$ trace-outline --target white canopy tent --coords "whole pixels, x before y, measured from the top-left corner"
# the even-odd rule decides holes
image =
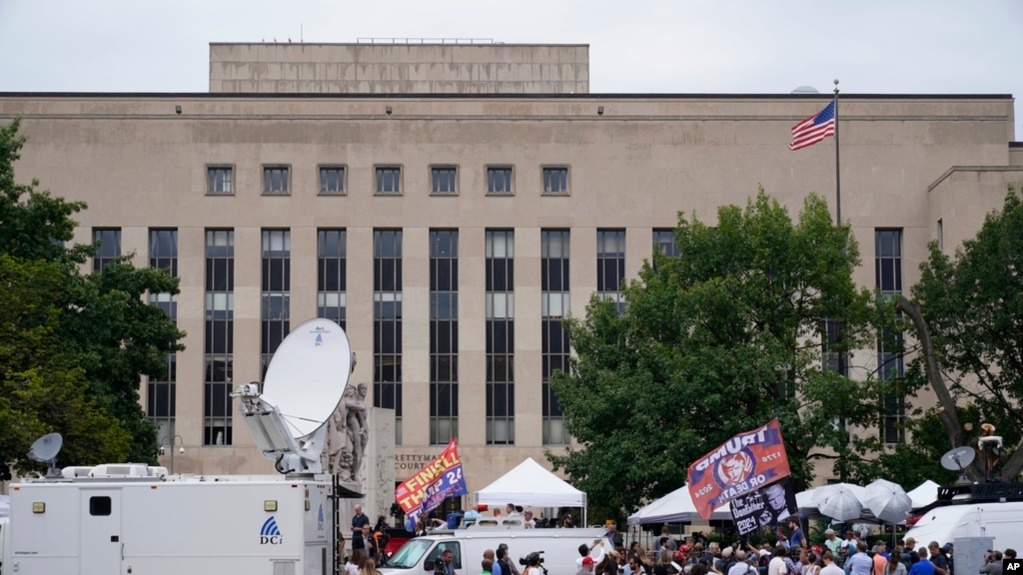
[[[628,525],[634,525],[654,523],[690,522],[702,520],[697,511],[687,485],[683,486],[642,508],[628,518]],[[728,503],[714,510],[711,517],[712,520],[731,520],[732,517]]]
[[[936,501],[938,497],[938,491],[939,485],[931,480],[927,480],[909,492],[908,493],[913,503],[913,508],[920,508],[925,507]]]
[[[542,466],[530,457],[501,477],[475,494],[477,504],[496,505],[502,506],[508,503],[542,507],[582,507],[582,526],[587,525],[586,520],[587,495]]]

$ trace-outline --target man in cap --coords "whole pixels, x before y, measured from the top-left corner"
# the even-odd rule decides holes
[[[593,573],[594,567],[594,562],[593,557],[587,556],[582,558],[581,562],[581,566],[578,572],[577,571],[577,575],[589,575]]]
[[[722,573],[727,573],[735,563],[733,556],[733,548],[729,546],[720,551],[720,559],[715,559],[714,566],[716,570]]]
[[[536,528],[536,522],[533,516],[533,512],[529,510],[525,510],[523,514],[523,523],[524,528]]]

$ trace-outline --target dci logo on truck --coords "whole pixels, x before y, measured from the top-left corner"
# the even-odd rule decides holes
[[[282,535],[280,530],[274,517],[270,516],[264,523],[260,532],[260,545],[278,545],[282,543]]]

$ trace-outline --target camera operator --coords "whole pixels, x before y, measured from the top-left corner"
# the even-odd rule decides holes
[[[984,565],[979,570],[979,574],[996,575],[1003,575],[1003,560],[1002,553],[997,550],[988,550],[984,557]]]
[[[546,575],[546,570],[542,565],[543,559],[541,556],[540,552],[531,552],[526,557],[519,560],[520,565],[523,565],[525,568],[521,575]]]

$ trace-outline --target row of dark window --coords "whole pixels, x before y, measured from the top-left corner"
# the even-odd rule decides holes
[[[436,329],[437,342],[431,336],[431,354],[444,355],[446,370],[431,373],[431,384],[440,384],[431,396],[431,417],[445,420],[435,431],[431,421],[431,442],[440,442],[457,429],[457,346],[454,327],[457,323],[457,230],[431,230],[431,333]],[[489,310],[504,306],[488,306],[487,347],[488,361],[488,423],[488,443],[514,443],[510,425],[498,427],[499,414],[510,418],[513,393],[511,322]],[[487,230],[487,299],[500,295],[508,298],[514,286],[509,265],[513,255],[513,236],[511,230]],[[263,299],[267,301],[268,291],[289,290],[290,234],[287,230],[263,230]],[[902,230],[878,229],[875,233],[876,286],[885,294],[899,294],[902,288],[901,259]],[[568,288],[568,230],[544,230],[542,249],[542,288],[548,297]],[[233,290],[233,265],[215,265],[233,262],[233,231],[211,230],[207,232],[207,294]],[[176,359],[170,355],[166,381],[151,381],[149,413],[161,427],[161,433],[173,432]],[[544,385],[549,388],[549,373],[565,367],[569,346],[561,325],[560,311],[551,318],[544,311]],[[904,441],[905,404],[901,394],[889,392],[881,396],[883,442],[896,443]],[[150,231],[150,264],[177,275],[177,230],[155,229]],[[878,342],[878,361],[882,379],[897,381],[904,377],[903,356],[891,350],[901,347],[899,333],[883,333]],[[620,281],[625,239],[623,230],[598,230],[598,261],[602,256],[614,264],[616,280]],[[378,230],[374,237],[374,260],[390,260],[392,269],[401,270],[401,232],[397,230]],[[120,229],[96,228],[93,235],[98,245],[95,264],[98,269],[121,253]],[[344,260],[346,250],[343,230],[319,230],[318,255],[323,261]],[[220,391],[206,403],[220,419],[230,420],[229,385],[211,386],[205,392]],[[654,246],[669,255],[677,255],[670,230],[654,230]],[[286,320],[262,346],[263,366],[288,330]],[[230,341],[230,305],[220,326],[207,325],[206,338],[214,341],[218,332]],[[176,298],[155,293],[150,302],[164,309],[170,317],[176,318]],[[386,281],[381,273],[374,290],[401,291],[400,271]],[[561,414],[552,393],[545,388],[544,422]],[[400,350],[388,349],[401,338],[395,332],[381,338],[393,364],[400,364]],[[231,429],[224,426],[208,426],[207,445],[226,440],[223,435],[215,439],[212,432],[226,433],[229,445]],[[563,430],[544,428],[544,444],[567,441]],[[217,351],[231,355],[231,343],[218,346],[207,340],[206,354]],[[825,342],[825,367],[841,370],[828,350]],[[828,326],[827,342],[837,340],[837,324]],[[215,320],[220,305],[208,297],[207,305]],[[219,377],[207,375],[207,383],[229,380],[226,369]],[[264,320],[289,314],[263,309]],[[504,264],[505,273],[490,273],[498,262]],[[342,280],[333,285],[327,289],[344,289]],[[397,397],[395,403],[400,404],[400,389],[390,389]],[[491,364],[505,368],[499,372],[490,369]],[[400,376],[380,379],[400,382]],[[340,268],[330,276],[346,275]],[[218,363],[207,361],[207,368]]]
[[[374,167],[374,193],[384,195],[401,195],[404,187],[402,165],[380,165]],[[345,195],[348,189],[346,165],[323,165],[318,167],[319,195]],[[291,193],[291,167],[286,165],[263,165],[262,193],[266,195],[287,195]],[[430,166],[430,193],[440,195],[457,195],[459,191],[459,167],[451,165]],[[514,167],[508,165],[486,166],[486,194],[509,195],[515,192]],[[207,169],[207,193],[213,195],[230,195],[235,193],[234,167],[227,165],[209,165]],[[542,167],[542,189],[544,194],[569,194],[569,168],[564,166]]]

